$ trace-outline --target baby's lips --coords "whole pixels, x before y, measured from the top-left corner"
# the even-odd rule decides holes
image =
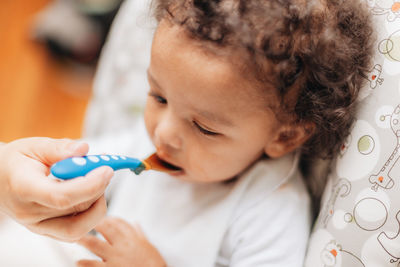
[[[154,153],[144,160],[144,162],[150,165],[150,169],[152,169],[165,172],[177,172],[182,170],[182,168],[172,164],[158,156],[157,153]]]

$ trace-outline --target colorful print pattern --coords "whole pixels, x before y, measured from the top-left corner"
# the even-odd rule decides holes
[[[314,226],[305,263],[305,267],[384,267],[400,266],[400,81],[400,0],[365,0],[374,16],[378,31],[375,61],[367,79],[366,85],[359,97],[361,107],[358,113],[357,120],[350,135],[344,143],[340,154],[334,163],[323,198],[320,213]]]

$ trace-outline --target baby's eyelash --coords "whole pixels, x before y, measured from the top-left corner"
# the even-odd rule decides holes
[[[155,99],[158,103],[163,104],[167,104],[167,100],[161,96],[155,93],[151,92],[148,94]]]
[[[205,129],[199,125],[196,121],[193,121],[194,126],[203,134],[206,135],[214,136],[219,135],[219,133],[213,132],[206,129]]]

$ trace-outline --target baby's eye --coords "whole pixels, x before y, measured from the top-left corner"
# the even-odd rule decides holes
[[[206,135],[215,136],[220,134],[212,131],[210,131],[208,130],[199,125],[196,121],[193,121],[193,123],[195,126],[202,134]]]
[[[158,103],[163,104],[167,104],[167,100],[161,96],[155,93],[151,92],[148,94],[153,97]]]

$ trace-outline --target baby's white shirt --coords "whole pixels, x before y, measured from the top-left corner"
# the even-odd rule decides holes
[[[270,266],[289,267],[302,266],[311,224],[310,199],[297,167],[297,155],[291,154],[282,158],[260,160],[236,180],[228,183],[199,184],[184,182],[166,174],[152,171],[144,172],[138,176],[128,171],[117,172],[113,180],[118,183],[114,188],[109,206],[109,215],[123,218],[132,224],[139,223],[148,239],[161,253],[169,266],[177,267],[238,266],[248,267],[255,266]],[[149,154],[154,151],[148,139],[141,121],[131,133],[135,135],[118,138],[121,148],[132,155],[138,157]]]

